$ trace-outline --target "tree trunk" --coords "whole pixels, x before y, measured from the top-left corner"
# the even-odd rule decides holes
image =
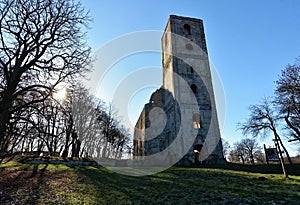
[[[76,157],[79,157],[79,155],[81,147],[81,142],[78,138],[76,141]]]
[[[63,158],[67,158],[69,153],[69,146],[70,134],[68,133],[66,133],[66,140],[64,150],[62,154],[62,156]]]
[[[276,148],[276,149],[279,155],[280,164],[281,164],[284,176],[286,177],[284,178],[288,178],[288,174],[286,170],[283,157],[281,152],[280,147],[278,143],[278,142],[280,139],[278,135],[276,136],[275,137],[275,142],[274,140]]]
[[[242,164],[246,163],[245,162],[245,160],[243,156],[241,155]]]
[[[10,107],[9,105],[5,105],[5,103],[4,102],[0,102],[0,144],[2,144],[4,140],[4,136],[5,137],[8,126],[9,120],[9,107]]]
[[[251,152],[250,157],[251,164],[254,164],[254,157],[252,153]]]
[[[281,139],[277,133],[276,133],[278,141],[279,141],[281,146],[285,152],[287,156],[288,160],[291,165],[293,165],[292,161],[287,150],[283,144],[283,143]]]
[[[289,120],[287,115],[284,119],[285,119],[285,121],[289,127],[293,130],[295,134],[294,137],[300,141],[300,131],[294,126],[293,125]]]
[[[16,69],[11,75],[10,82],[9,80],[7,86],[4,90],[1,101],[0,102],[0,145],[3,140],[5,136],[7,131],[10,118],[10,111],[14,100],[13,95],[16,90],[18,84],[19,84],[22,73],[20,70]]]
[[[72,154],[72,157],[78,157],[79,150],[78,152],[77,148],[78,150],[78,141],[77,137],[78,139],[77,133],[73,131],[72,134],[72,152],[71,150]]]

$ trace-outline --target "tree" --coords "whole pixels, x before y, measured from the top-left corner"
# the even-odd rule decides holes
[[[70,151],[72,157],[93,156],[97,158],[106,157],[118,159],[122,157],[130,138],[129,130],[123,126],[118,119],[121,117],[119,117],[111,104],[107,105],[102,101],[91,95],[88,90],[82,84],[77,84],[68,89],[69,91],[63,103],[65,127],[66,132],[65,132],[63,157],[67,157]]]
[[[261,150],[262,148],[259,146],[257,141],[255,139],[246,138],[234,143],[234,147],[230,152],[229,156],[229,160],[232,162],[240,162],[244,164],[245,163],[253,163],[251,164],[258,163],[262,163],[264,160],[264,156]]]
[[[128,129],[123,126],[118,118],[120,118],[117,113],[112,104],[107,104],[109,105],[98,108],[100,107],[97,107],[96,111],[97,111],[98,118],[97,118],[100,125],[101,133],[103,136],[102,142],[101,153],[99,152],[98,151],[99,157],[110,158],[121,158],[123,153],[127,151],[125,149],[130,139],[130,134]]]
[[[68,97],[70,98],[69,101],[72,107],[71,111],[68,118],[68,127],[72,134],[70,140],[66,137],[66,141],[69,141],[69,145],[66,144],[67,147],[71,145],[72,149],[71,152],[73,157],[81,157],[85,154],[91,156],[94,151],[97,143],[96,142],[100,141],[104,137],[101,133],[101,128],[99,123],[97,120],[97,113],[96,108],[100,109],[105,112],[103,104],[105,103],[97,99],[89,93],[89,91],[83,85],[79,84],[72,87],[72,95]]]
[[[286,127],[290,132],[290,136],[294,139],[300,141],[300,74],[300,57],[296,59],[296,63],[292,65],[287,65],[285,69],[284,69],[276,82],[276,88],[275,92],[276,96],[276,103],[279,108],[279,111],[286,123]]]
[[[249,158],[250,163],[254,164],[256,160],[256,158],[259,154],[260,151],[261,153],[261,148],[258,144],[256,140],[257,139],[244,138],[246,139],[242,139],[240,143],[241,145],[241,147],[243,147],[247,155],[248,160]]]
[[[248,158],[247,153],[244,147],[240,142],[236,142],[234,145],[234,149],[232,153],[233,154],[236,156],[235,159],[236,161],[240,161],[244,164],[247,160],[248,162]]]
[[[265,154],[261,151],[263,150],[256,150],[258,151],[254,152],[254,157],[256,161],[256,163],[264,163],[265,161]]]
[[[237,150],[234,149],[229,152],[229,157],[228,158],[229,162],[235,162],[239,163],[240,161],[240,157],[238,153],[237,154]]]
[[[229,155],[230,151],[230,145],[228,141],[224,139],[222,139],[223,153],[223,155],[226,159],[227,155]]]
[[[283,148],[285,152],[290,163],[291,164],[293,163],[292,162],[289,155],[287,150],[285,147],[277,130],[277,121],[280,120],[280,117],[274,113],[274,111],[272,107],[272,102],[269,98],[264,98],[261,104],[256,105],[252,105],[249,107],[250,113],[249,119],[246,122],[238,124],[238,128],[242,130],[244,135],[251,135],[254,137],[260,136],[262,137],[266,137],[270,130],[273,133],[275,140],[279,142],[281,147]]]
[[[73,79],[87,70],[87,65],[90,61],[90,50],[85,41],[85,34],[83,30],[88,24],[90,20],[88,13],[84,11],[82,5],[74,0],[0,0],[0,103],[0,144],[4,143],[3,141],[14,113],[19,113],[31,106],[45,100],[59,83]],[[30,95],[34,92],[34,97]]]

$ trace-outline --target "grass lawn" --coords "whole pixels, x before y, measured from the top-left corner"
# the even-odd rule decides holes
[[[32,175],[34,165],[22,164],[14,162],[0,164],[0,204],[225,204],[300,204],[300,176],[291,176],[289,180],[284,180],[282,174],[265,174],[231,170],[227,166],[227,169],[213,168],[187,168],[173,167],[163,172],[154,175],[139,177],[134,177],[117,174],[101,167],[83,166],[79,166],[69,167],[65,165],[39,165],[37,173]]]

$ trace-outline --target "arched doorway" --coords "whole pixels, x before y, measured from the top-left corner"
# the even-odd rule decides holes
[[[193,152],[194,150],[195,164],[197,165],[201,164],[200,159],[199,161],[200,154],[201,148],[202,150],[202,145],[200,144],[196,144],[194,147]]]

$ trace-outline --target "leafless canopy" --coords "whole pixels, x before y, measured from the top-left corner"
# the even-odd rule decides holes
[[[0,0],[0,105],[0,143],[2,139],[10,118],[14,113],[35,103],[43,101],[51,92],[56,85],[64,81],[74,79],[77,75],[82,74],[86,71],[90,60],[90,50],[85,41],[85,34],[83,30],[88,24],[90,20],[88,14],[77,1],[71,0]]]
[[[249,107],[250,113],[248,120],[244,123],[242,123],[238,124],[238,128],[241,129],[244,135],[251,135],[254,137],[256,137],[260,135],[261,137],[265,137],[268,133],[270,131],[276,132],[276,122],[278,118],[274,113],[273,109],[272,108],[272,102],[269,98],[264,98],[261,104],[256,105],[252,105]]]
[[[285,69],[284,69],[276,82],[276,88],[275,92],[276,96],[276,104],[278,105],[280,113],[283,117],[286,123],[286,128],[289,129],[291,138],[300,141],[300,58],[298,58],[295,64],[291,65],[287,65]]]

